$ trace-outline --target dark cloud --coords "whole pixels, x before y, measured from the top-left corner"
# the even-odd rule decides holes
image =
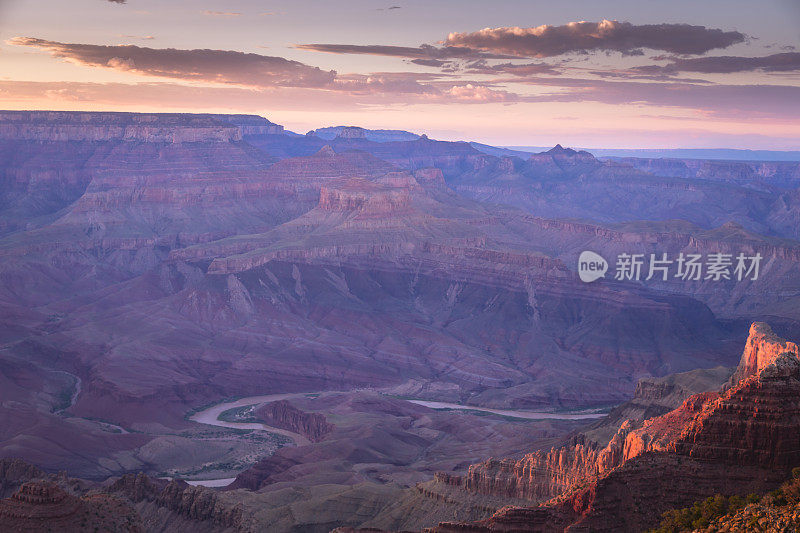
[[[451,46],[437,47],[425,44],[418,47],[409,47],[386,45],[321,44],[298,44],[296,48],[305,50],[338,54],[357,54],[407,58],[412,59],[453,59],[457,58],[474,59],[511,59],[515,57],[504,54],[487,53],[461,46]]]
[[[125,4],[127,0],[106,0],[109,2],[121,4]]]
[[[490,65],[485,61],[476,61],[466,66],[465,72],[469,74],[494,74],[498,75],[507,74],[521,77],[525,76],[546,74],[551,75],[555,75],[562,74],[560,70],[552,65],[545,63],[535,63],[515,64],[510,62],[499,64]]]
[[[612,79],[637,80],[644,80],[668,82],[681,82],[699,84],[708,84],[713,82],[704,79],[685,77],[678,77],[673,73],[656,72],[650,73],[637,70],[635,69],[617,70],[588,70],[589,73],[601,78]]]
[[[435,59],[412,59],[411,63],[423,66],[434,67],[443,67],[448,66],[451,62]]]
[[[633,71],[653,74],[658,73],[667,74],[681,72],[716,73],[730,73],[754,71],[775,72],[783,72],[800,71],[800,52],[786,52],[760,57],[718,56],[691,58],[673,58],[669,64],[661,66],[657,65],[650,65],[632,68]]]
[[[153,76],[264,88],[280,86],[287,87],[322,87],[330,85],[335,79],[336,71],[327,71],[284,58],[232,51],[200,49],[191,50],[175,49],[158,49],[129,45],[109,46],[63,43],[34,38],[19,37],[9,40],[9,44],[32,47],[47,51],[56,57],[82,65],[108,68]]]
[[[570,53],[587,53],[593,51],[619,52],[628,55],[642,55],[642,49],[660,50],[675,54],[701,54],[713,49],[724,48],[745,41],[746,36],[738,31],[726,31],[688,24],[658,24],[636,25],[626,22],[604,20],[599,22],[574,22],[560,26],[545,25],[527,28],[513,27],[489,28],[474,32],[449,34],[444,44],[450,46],[461,46],[492,53],[505,54],[521,57],[550,57]]]

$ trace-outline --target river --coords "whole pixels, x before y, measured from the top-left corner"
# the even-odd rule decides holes
[[[190,417],[191,421],[213,426],[240,429],[248,429],[266,431],[286,436],[292,439],[297,446],[310,444],[309,440],[303,435],[262,423],[246,422],[229,422],[218,419],[220,415],[229,409],[305,396],[317,393],[285,393],[278,394],[248,397],[229,402],[220,403],[197,412]],[[404,399],[410,403],[434,409],[451,409],[477,411],[510,417],[532,420],[558,419],[565,420],[576,420],[605,418],[606,414],[586,411],[561,413],[555,412],[497,409],[443,402],[411,399]],[[235,478],[199,480],[186,481],[192,485],[200,485],[210,487],[223,487],[231,483]]]
[[[517,410],[496,409],[442,402],[412,399],[408,402],[434,409],[451,409],[477,411],[495,414],[503,416],[533,420],[555,419],[570,420],[597,419],[605,417],[606,413],[589,412],[585,411],[577,412],[567,412],[563,413],[555,412],[548,412]]]

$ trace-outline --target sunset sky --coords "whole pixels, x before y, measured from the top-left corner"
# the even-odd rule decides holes
[[[800,150],[800,3],[796,0],[627,1],[437,0],[274,1],[238,0],[0,0],[0,108],[255,113],[302,133],[313,128],[336,125],[404,129],[442,139],[467,139],[499,145],[564,145],[613,148],[686,147]]]

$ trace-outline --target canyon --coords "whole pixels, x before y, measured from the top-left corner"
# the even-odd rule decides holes
[[[753,323],[739,366],[720,390],[691,395],[677,408],[663,415],[643,420],[625,420],[606,447],[582,440],[542,453],[531,454],[519,461],[490,461],[471,467],[464,478],[449,478],[448,482],[469,491],[546,502],[538,507],[521,507],[502,510],[469,531],[582,531],[641,530],[656,526],[663,511],[685,506],[714,494],[739,495],[764,492],[780,484],[800,459],[800,422],[797,393],[800,382],[800,352],[796,344],[777,337],[766,323]],[[459,524],[442,524],[432,530],[439,532],[464,530]]]
[[[490,150],[474,143],[440,141],[405,132],[340,126],[297,135],[260,116],[4,111],[0,113],[0,458],[23,461],[43,469],[20,480],[48,479],[71,497],[47,487],[31,488],[81,510],[90,489],[109,494],[102,506],[138,513],[144,528],[173,523],[175,530],[247,530],[267,521],[314,532],[349,526],[394,529],[500,527],[520,519],[601,527],[612,486],[703,469],[706,463],[737,465],[723,488],[737,491],[745,474],[767,488],[796,457],[791,447],[754,451],[770,439],[788,442],[770,423],[743,424],[753,400],[793,424],[793,413],[781,411],[794,370],[776,367],[776,355],[798,352],[795,343],[776,348],[776,338],[800,339],[800,163],[606,159],[560,146],[537,154]],[[581,283],[575,268],[584,249],[610,259],[621,254],[761,254],[758,279],[614,279],[613,271],[594,283]],[[191,418],[209,407],[257,396],[277,397],[252,409],[253,422],[279,432],[204,425]],[[514,418],[507,411],[608,413],[605,419]],[[234,478],[233,485],[217,490],[183,482]],[[717,486],[703,478],[685,496],[700,497]],[[484,409],[432,409],[408,399]],[[741,438],[743,449],[720,450],[714,441]],[[749,330],[751,323],[764,321],[776,332]],[[63,469],[78,482],[50,477]],[[652,512],[630,525],[652,524]],[[511,503],[526,511],[499,511]]]

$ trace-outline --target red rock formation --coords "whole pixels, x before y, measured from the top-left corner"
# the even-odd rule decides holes
[[[625,423],[607,447],[599,450],[580,441],[545,453],[530,454],[519,461],[491,461],[471,467],[463,483],[465,489],[489,494],[531,499],[556,498],[537,508],[518,508],[503,510],[481,524],[442,524],[433,531],[583,531],[639,530],[654,526],[663,510],[684,506],[714,493],[739,494],[768,489],[786,478],[787,471],[800,463],[800,360],[797,345],[777,337],[765,323],[754,323],[736,375],[742,377],[721,393],[705,393],[690,397],[678,408],[662,416],[649,419],[638,430]]]
[[[394,181],[388,180],[380,184],[360,179],[353,179],[341,184],[333,186],[323,186],[320,190],[319,207],[324,210],[339,211],[352,211],[356,210],[376,214],[392,211],[408,206],[410,202],[410,183],[399,181],[396,177]]]
[[[286,400],[281,400],[261,406],[255,411],[255,415],[269,425],[302,434],[313,442],[320,442],[333,430],[334,426],[326,421],[325,416],[315,413],[308,413],[296,408]]]
[[[763,323],[754,323],[751,327],[748,339],[740,362],[731,380],[732,386],[744,379],[759,373],[766,367],[774,363],[781,356],[786,353],[790,353],[800,358],[800,349],[796,343],[786,341],[775,335],[769,326]]]

